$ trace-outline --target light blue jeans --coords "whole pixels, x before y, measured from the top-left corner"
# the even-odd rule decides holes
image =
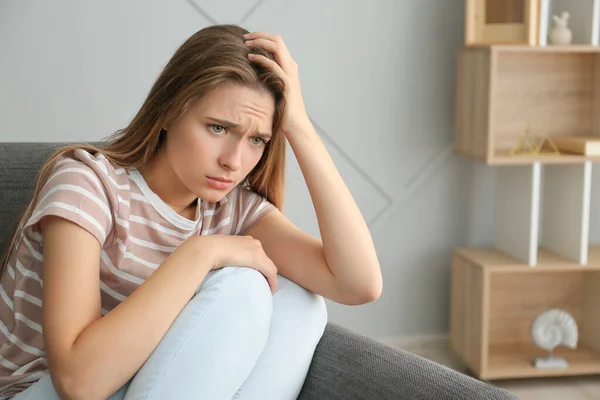
[[[278,275],[278,288],[273,295],[265,277],[254,269],[241,267],[227,267],[209,273],[194,296],[181,312],[149,358],[132,379],[111,396],[108,400],[169,399],[219,400],[224,399],[263,400],[296,399],[302,387],[316,347],[324,331],[327,320],[326,306],[322,297],[311,293],[289,280]],[[16,396],[14,400],[59,400],[48,374]]]

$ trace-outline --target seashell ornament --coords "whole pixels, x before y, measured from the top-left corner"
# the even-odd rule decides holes
[[[578,336],[578,327],[573,317],[565,311],[557,309],[550,309],[539,314],[534,320],[531,331],[532,337],[535,343],[541,348],[548,350],[549,354],[548,357],[537,357],[532,360],[535,368],[568,368],[568,363],[564,358],[554,357],[553,352],[554,348],[560,345],[573,349],[577,348]]]

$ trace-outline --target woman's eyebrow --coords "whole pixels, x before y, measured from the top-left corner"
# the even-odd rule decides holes
[[[239,126],[240,125],[229,121],[216,118],[212,117],[208,117],[206,118],[224,127],[229,128],[238,128]]]
[[[208,117],[206,118],[226,128],[235,128],[233,129],[239,128],[240,125],[229,121],[217,118],[212,117]],[[271,139],[271,135],[267,133],[258,133],[255,135],[265,140],[269,140]]]

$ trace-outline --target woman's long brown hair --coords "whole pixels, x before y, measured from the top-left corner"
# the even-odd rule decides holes
[[[16,249],[24,228],[34,209],[40,192],[50,175],[56,161],[76,149],[83,149],[93,154],[100,153],[117,166],[128,168],[140,168],[150,160],[162,144],[164,126],[181,116],[192,104],[214,89],[225,84],[236,84],[271,93],[275,100],[275,110],[272,129],[273,135],[256,167],[251,171],[246,180],[251,189],[268,200],[282,211],[284,196],[285,153],[285,139],[279,128],[285,105],[283,80],[273,72],[248,59],[248,53],[253,52],[275,60],[273,54],[261,48],[248,49],[242,36],[249,31],[235,25],[213,25],[198,31],[184,42],[176,51],[158,77],[141,107],[128,126],[114,133],[97,146],[85,143],[64,146],[57,150],[44,162],[37,175],[33,196],[8,240],[0,265],[0,277],[5,270],[10,256]]]

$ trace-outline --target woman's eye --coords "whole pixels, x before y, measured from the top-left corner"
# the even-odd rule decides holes
[[[252,144],[256,146],[259,146],[266,145],[266,141],[259,137],[256,137],[252,138]]]
[[[225,128],[221,126],[217,125],[209,125],[208,127],[212,132],[216,134],[220,134],[224,132],[225,132]]]

